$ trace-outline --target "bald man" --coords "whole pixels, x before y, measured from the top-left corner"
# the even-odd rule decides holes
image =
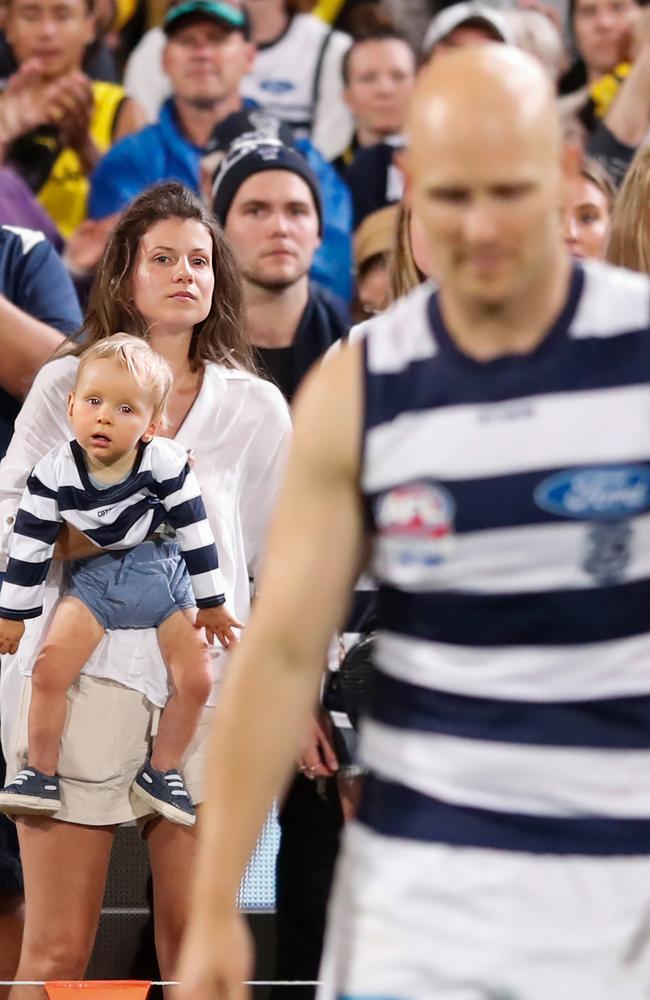
[[[378,579],[380,628],[374,688],[362,738],[368,774],[357,820],[347,831],[330,918],[319,998],[334,1000],[642,1000],[650,985],[650,289],[647,278],[597,264],[569,263],[559,226],[560,140],[549,84],[535,61],[501,45],[441,56],[419,81],[410,124],[408,194],[428,237],[441,291],[408,297],[373,322],[365,343],[352,345],[313,374],[297,405],[295,443],[253,620],[229,670],[214,736],[192,918],[180,973],[186,984],[183,1000],[242,1000],[249,945],[234,905],[238,883],[267,810],[295,764],[319,685],[328,640],[343,622],[351,588],[367,562]]]

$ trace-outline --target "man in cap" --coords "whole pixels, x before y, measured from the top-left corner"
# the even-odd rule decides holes
[[[422,47],[423,56],[430,58],[436,52],[446,49],[480,45],[490,42],[515,43],[514,32],[507,15],[492,7],[472,0],[460,2],[442,9],[432,20],[425,35]]]
[[[131,199],[156,182],[172,179],[180,181],[196,191],[200,189],[201,161],[213,147],[214,132],[232,113],[251,111],[251,124],[242,126],[247,132],[255,127],[253,112],[263,113],[243,100],[240,82],[252,64],[256,52],[248,37],[248,21],[244,11],[234,0],[183,0],[169,7],[164,23],[166,42],[163,54],[163,65],[172,85],[172,96],[163,104],[158,121],[115,146],[99,165],[93,177],[89,209],[90,218],[102,221],[120,211]],[[316,262],[314,279],[343,298],[348,298],[351,284],[351,208],[349,194],[333,169],[305,139],[300,146],[320,178],[326,208],[323,245]]]
[[[335,886],[319,997],[411,1000],[505,997],[532,1000],[643,1000],[650,980],[650,764],[649,711],[650,491],[650,284],[647,277],[595,263],[570,262],[560,226],[561,137],[551,85],[540,64],[511,47],[492,45],[435,58],[418,82],[409,124],[408,191],[435,260],[439,291],[404,298],[370,324],[367,336],[315,371],[297,403],[292,457],[271,532],[258,602],[223,687],[208,766],[193,912],[181,967],[179,1000],[240,1000],[248,971],[245,930],[235,908],[237,885],[271,800],[292,767],[318,687],[323,653],[345,613],[352,584],[369,556],[379,583],[379,628],[372,696],[362,727],[363,758],[369,770],[356,823],[348,830]]]
[[[91,218],[102,219],[119,211],[133,198],[150,185],[162,180],[175,179],[194,189],[198,187],[200,164],[216,126],[233,112],[240,111],[243,106],[240,90],[241,79],[253,62],[254,49],[248,39],[248,22],[243,11],[234,0],[182,0],[169,8],[164,21],[166,40],[163,56],[163,66],[172,86],[172,96],[163,104],[158,121],[130,137],[128,142],[118,143],[99,165],[94,175],[90,203]]]

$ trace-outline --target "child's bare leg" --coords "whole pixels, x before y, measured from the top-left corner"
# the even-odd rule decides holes
[[[151,758],[151,767],[163,771],[180,768],[180,762],[194,735],[203,709],[211,691],[212,683],[208,653],[199,633],[194,628],[190,614],[179,610],[165,620],[158,628],[158,643],[170,677],[172,692],[161,716],[159,728]]]
[[[32,678],[32,690],[28,721],[28,764],[50,776],[56,772],[60,746],[67,710],[66,692],[102,639],[105,630],[92,613],[80,600],[74,597],[64,597],[57,607],[36,661]]]

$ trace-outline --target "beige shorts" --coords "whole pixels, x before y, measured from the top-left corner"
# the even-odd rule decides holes
[[[62,807],[53,818],[84,825],[111,825],[144,818],[154,812],[138,799],[130,800],[129,790],[136,773],[150,751],[156,733],[160,710],[139,692],[112,681],[80,675],[68,691],[68,710],[57,771],[60,776]],[[202,777],[207,740],[214,709],[206,707],[182,765],[186,785],[195,804],[202,800]],[[31,687],[30,679],[24,677],[19,712],[7,758],[7,780],[23,768],[27,761],[27,724]]]

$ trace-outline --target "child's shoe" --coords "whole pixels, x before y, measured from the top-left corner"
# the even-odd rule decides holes
[[[17,774],[0,792],[0,812],[8,814],[54,814],[61,808],[59,781],[58,775],[47,775],[32,767],[28,766]]]
[[[166,818],[178,824],[190,826],[194,825],[196,818],[193,804],[180,773],[175,769],[162,772],[152,767],[147,760],[137,773],[130,790],[155,810]]]

